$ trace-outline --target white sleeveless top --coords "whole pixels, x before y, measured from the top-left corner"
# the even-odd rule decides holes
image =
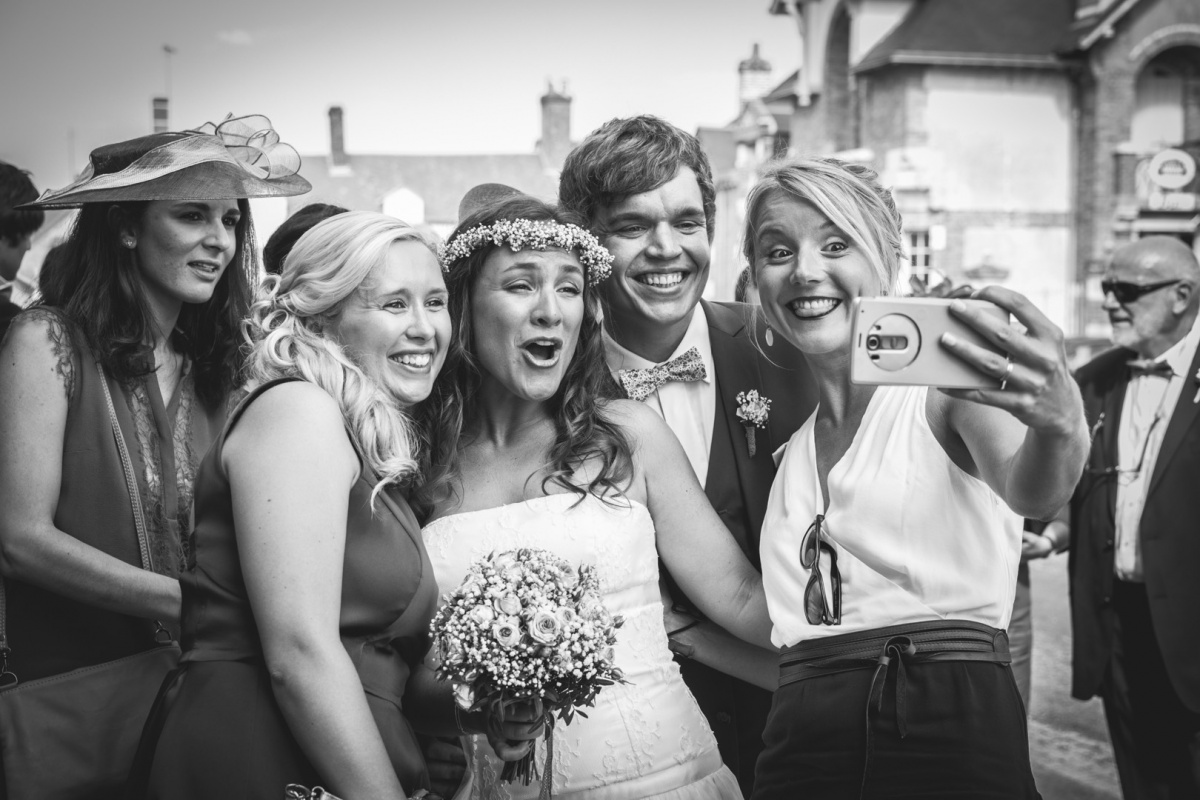
[[[760,545],[764,584],[776,646],[785,647],[807,640],[908,623],[946,619],[968,620],[1006,629],[1010,618],[1020,554],[1022,521],[982,480],[972,477],[955,465],[935,438],[926,418],[927,387],[879,387],[875,392],[850,447],[828,474],[829,502],[823,532],[835,547],[842,580],[842,622],[836,626],[808,624],[804,614],[804,594],[810,572],[799,563],[800,542],[822,506],[814,439],[816,412],[791,438],[783,452],[766,511]]]

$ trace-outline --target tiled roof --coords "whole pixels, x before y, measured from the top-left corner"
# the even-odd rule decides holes
[[[865,56],[854,69],[860,72],[895,64],[940,64],[964,66],[997,66],[1051,68],[1061,65],[1055,54],[1073,20],[1074,4],[1072,0],[921,0],[901,23]]]
[[[793,99],[796,97],[795,84],[799,76],[799,70],[794,71],[767,94],[762,97],[763,102],[769,104],[779,101]]]
[[[552,201],[556,198],[558,174],[537,154],[462,155],[361,155],[348,155],[348,167],[331,170],[329,156],[304,156],[301,174],[313,184],[312,192],[289,200],[289,212],[313,202],[333,203],[355,210],[380,210],[385,197],[398,189],[406,188],[423,198],[427,223],[456,224],[459,201],[467,191],[478,184],[491,182],[505,184],[542,199]]]

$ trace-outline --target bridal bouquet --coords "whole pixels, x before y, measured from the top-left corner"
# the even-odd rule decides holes
[[[623,681],[622,671],[614,665],[614,644],[622,619],[609,613],[600,599],[598,580],[594,566],[571,567],[566,561],[545,550],[524,548],[487,556],[472,565],[460,586],[446,597],[446,602],[431,622],[439,679],[451,681],[459,708],[470,712],[520,701],[541,701],[544,709],[548,752],[545,770],[547,789],[552,767],[554,716],[568,724],[580,707],[592,705],[601,687]],[[521,760],[506,764],[501,778],[529,783],[536,774],[532,751]]]

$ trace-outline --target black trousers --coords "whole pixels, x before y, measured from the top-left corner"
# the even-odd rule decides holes
[[[1112,657],[1101,692],[1123,793],[1126,800],[1200,800],[1200,715],[1188,710],[1173,689],[1154,633],[1144,584],[1115,580],[1112,605],[1117,619]]]
[[[1030,769],[1025,711],[1010,669],[1005,663],[947,660],[907,665],[902,694],[897,691],[898,676],[889,673],[874,720],[868,723],[868,697],[877,678],[873,669],[855,668],[782,684],[776,693],[764,737],[766,747],[758,763],[753,800],[885,798],[996,798],[1039,798]],[[870,768],[865,781],[869,724],[871,729]]]

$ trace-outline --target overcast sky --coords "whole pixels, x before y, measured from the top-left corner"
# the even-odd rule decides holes
[[[793,19],[768,15],[769,0],[301,0],[257,2],[223,0],[0,0],[0,158],[32,170],[39,189],[64,185],[94,147],[151,132],[151,98],[167,91],[165,43],[177,50],[170,58],[171,128],[181,129],[234,114],[262,113],[271,118],[282,138],[304,154],[328,152],[327,107],[344,106],[347,150],[352,153],[530,153],[540,133],[539,99],[549,79],[567,82],[572,97],[572,137],[578,139],[609,118],[646,112],[658,114],[686,129],[727,123],[737,112],[737,66],[757,41],[780,81],[796,68],[800,46]]]

